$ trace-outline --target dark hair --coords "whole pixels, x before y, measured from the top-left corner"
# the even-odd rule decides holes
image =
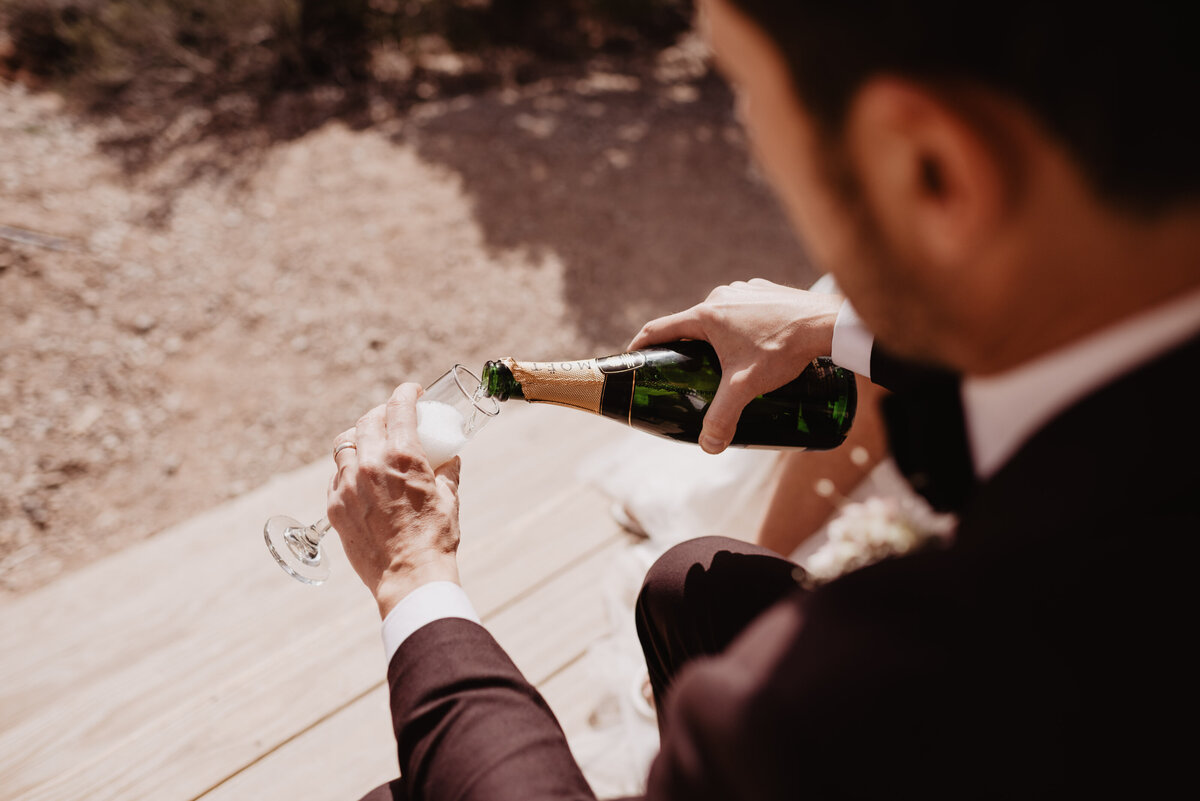
[[[975,4],[945,0],[728,0],[762,28],[783,52],[801,101],[827,133],[839,132],[853,92],[869,77],[888,72],[933,84],[950,80],[978,84],[1020,101],[1073,156],[1099,195],[1126,209],[1149,213],[1200,195],[1200,131],[1196,120],[1200,84],[1194,28],[1182,19],[1183,4],[1150,1],[1119,4],[1016,0],[1001,4]]]

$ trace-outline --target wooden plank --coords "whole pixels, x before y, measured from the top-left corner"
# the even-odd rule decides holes
[[[313,465],[265,486],[260,490],[71,575],[2,608],[4,625],[0,633],[0,719],[6,729],[19,722],[27,711],[62,702],[65,693],[183,639],[208,620],[223,626],[227,609],[236,609],[242,619],[248,607],[267,615],[278,614],[261,606],[266,603],[299,604],[302,612],[326,608],[330,598],[346,597],[346,582],[335,582],[315,592],[294,582],[279,582],[279,571],[266,554],[261,535],[262,520],[293,501],[296,486],[309,503],[294,514],[319,515],[321,489],[327,479],[327,468]],[[85,652],[88,664],[79,664]]]
[[[352,798],[398,775],[385,685],[379,684],[371,691],[289,741],[202,796],[205,801],[230,801],[247,798],[278,797],[299,801],[341,797]],[[485,623],[535,685],[542,677],[563,676],[565,667],[577,663],[590,644],[608,631],[604,600],[604,577],[613,557],[630,544],[627,537],[613,529],[605,541],[557,576],[546,581],[517,602],[485,618]],[[583,681],[569,689],[560,679],[548,700],[557,715],[556,703],[570,704],[573,712],[587,707],[589,693],[594,703],[600,689]]]
[[[188,616],[211,609],[213,600],[244,606],[250,592],[261,590],[275,596],[282,585],[294,589],[284,603],[315,594],[309,589],[280,582],[261,540],[261,523],[272,514],[289,513],[306,522],[322,515],[329,467],[325,460],[291,473],[202,517],[162,533],[145,542],[73,574],[33,594],[0,603],[0,642],[21,643],[0,661],[0,709],[8,722],[23,702],[40,702],[28,684],[13,692],[13,677],[30,677],[26,659],[38,661],[45,655],[65,662],[88,631],[119,629],[123,636],[90,643],[91,674],[127,660],[131,644],[148,639],[160,646],[165,628],[146,611],[148,596],[182,606],[177,611]],[[506,409],[503,427],[498,422],[483,430],[464,458],[465,490],[461,517],[465,540],[487,537],[551,492],[573,483],[572,465],[610,423],[554,407],[537,408],[517,406],[515,415]],[[328,595],[356,581],[340,580],[337,573],[320,592]],[[350,568],[335,553],[333,569],[344,574]],[[54,683],[57,672],[38,674]],[[214,588],[223,591],[215,599],[209,598]],[[185,635],[189,627],[180,627],[174,634]]]
[[[598,797],[607,798],[643,795],[650,763],[658,748],[656,724],[651,718],[636,717],[631,705],[616,694],[625,688],[612,688],[614,671],[624,677],[618,666],[596,659],[590,651],[565,667],[544,683],[539,688],[561,723],[574,757]],[[604,670],[610,675],[597,675]]]
[[[316,591],[285,580],[266,556],[257,527],[286,500],[297,500],[282,487],[307,482],[318,509],[328,470],[316,464],[297,480],[269,487],[4,608],[0,673],[0,797],[192,798],[377,684],[383,668],[373,603],[351,574]],[[571,524],[570,493],[497,527],[490,507],[464,515],[464,530],[483,530],[478,561],[464,545],[464,582],[476,582],[481,612],[501,606],[510,595],[556,571],[605,536],[604,526]],[[538,517],[554,519],[551,547],[540,547]],[[510,454],[501,459],[518,478],[522,461]],[[529,505],[519,492],[508,496],[508,510]],[[559,432],[560,449],[570,451],[571,432]],[[334,566],[346,564],[333,541]],[[509,449],[504,437],[494,437],[495,447]]]
[[[460,508],[464,537],[485,538],[498,528],[498,523],[522,514],[547,494],[577,481],[579,463],[608,440],[621,427],[610,420],[578,411],[548,405],[511,402],[504,405],[501,415],[479,432],[463,455]]]
[[[606,660],[607,654],[590,651],[598,642],[621,630],[625,616],[615,619],[611,596],[621,560],[633,543],[626,535],[618,534],[609,544],[545,583],[536,593],[507,608],[487,623],[490,629],[528,679],[537,685],[566,732],[569,744],[586,777],[602,798],[639,792],[646,766],[637,761],[637,743],[627,742],[618,706],[624,700],[615,694],[624,691],[622,673]]]
[[[53,705],[35,720],[0,734],[0,770],[13,776],[16,789],[40,788],[48,799],[90,791],[92,798],[165,797],[182,783],[177,778],[162,788],[159,779],[170,774],[166,767],[187,763],[189,775],[197,777],[190,790],[202,790],[224,774],[232,754],[240,750],[254,758],[378,681],[383,669],[376,616],[368,598],[366,608],[348,610],[336,619],[316,609],[298,638],[290,637],[264,652],[262,639],[270,637],[272,624],[247,626],[236,648],[227,637],[199,635],[177,647],[151,653],[125,670],[112,672],[75,693],[68,703]],[[523,548],[511,548],[513,571],[526,577],[512,584],[515,589],[555,573],[577,555],[570,547],[536,553],[537,538],[525,536]],[[479,606],[482,615],[506,602],[502,595],[483,593]],[[183,673],[171,681],[165,680],[198,652],[203,669]],[[62,753],[72,747],[80,753],[64,773]],[[585,539],[556,538],[556,542],[588,547],[596,536]],[[538,618],[523,606],[511,626],[519,629],[521,617]],[[121,775],[106,778],[104,791],[93,786],[107,771]],[[615,526],[589,528],[615,538]],[[228,734],[215,739],[212,734],[215,720]],[[179,730],[179,738],[162,738],[163,728]]]
[[[371,691],[245,768],[202,796],[203,801],[241,801],[260,798],[285,798],[291,801],[322,801],[333,798],[354,799],[398,775],[386,684],[381,683]],[[591,732],[588,717],[599,700],[599,691],[582,659],[576,658],[540,688],[569,738]]]
[[[97,697],[89,708],[74,704],[16,729],[0,746],[6,754],[6,791],[28,800],[86,797],[93,799],[192,798],[242,765],[312,724],[315,717],[345,705],[345,699],[377,679],[382,667],[377,632],[360,625],[366,615],[354,615],[341,621],[312,628],[303,640],[224,679],[207,668],[196,678],[168,659],[163,668],[178,673],[187,693],[166,705],[139,703],[134,715]],[[129,683],[156,681],[155,668],[141,663],[135,669],[107,680],[97,690],[122,689]],[[169,694],[156,687],[150,694],[158,700]]]
[[[585,650],[538,685],[539,690],[548,704],[554,712],[568,739],[577,734],[589,731],[602,692],[594,681]]]
[[[593,553],[550,578],[536,592],[501,610],[487,620],[488,628],[530,682],[539,684],[586,650],[589,644],[610,631],[610,621],[604,599],[604,579],[614,558],[630,545],[629,537],[615,531],[611,538]]]
[[[231,695],[229,687],[239,681],[278,681],[267,674],[302,664],[308,651],[321,649],[321,636],[337,639],[330,627],[348,621],[363,643],[369,642],[371,603],[365,593],[344,582],[316,592],[283,578],[261,550],[261,537],[229,536],[249,519],[262,520],[261,515],[245,516],[249,503],[233,503],[158,541],[113,557],[85,575],[53,585],[46,604],[34,607],[19,623],[54,617],[54,601],[61,596],[64,604],[90,598],[96,613],[85,613],[11,649],[6,641],[0,701],[4,730],[0,735],[0,775],[6,776],[5,791],[15,792],[105,763],[120,743],[148,727],[167,726],[191,713],[200,717]],[[335,681],[314,692],[336,696],[341,690]],[[282,726],[289,718],[280,710]],[[212,548],[195,547],[215,541]]]
[[[203,801],[238,801],[279,798],[295,801],[325,801],[329,799],[354,799],[397,776],[398,771],[386,684],[379,684],[374,689],[228,779],[202,796]]]
[[[465,540],[460,548],[460,575],[463,585],[481,615],[490,614],[501,605],[512,602],[546,578],[612,538],[620,529],[608,513],[605,498],[589,487],[575,484],[566,486],[523,514],[513,518],[501,529],[502,535]]]

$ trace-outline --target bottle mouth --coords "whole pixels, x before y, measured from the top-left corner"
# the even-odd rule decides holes
[[[513,381],[511,369],[502,361],[496,360],[488,360],[484,366],[484,373],[488,378],[487,382],[483,384],[484,390],[489,398],[498,404],[509,399],[509,393],[503,388]]]
[[[484,393],[486,389],[481,380],[462,364],[455,364],[452,370],[455,382],[459,389],[471,402],[474,408],[487,416],[497,416],[500,410],[500,404],[497,399]]]

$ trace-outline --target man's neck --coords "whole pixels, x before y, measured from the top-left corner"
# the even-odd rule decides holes
[[[1169,303],[1200,289],[1200,208],[1191,207],[1153,220],[1138,220],[1113,212],[1091,226],[1051,248],[1025,272],[1023,283],[1027,304],[1010,326],[996,332],[997,338],[979,349],[976,362],[965,371],[980,376],[1007,371]],[[1062,270],[1064,264],[1077,265],[1075,270]],[[1049,268],[1047,261],[1054,261],[1056,269]]]

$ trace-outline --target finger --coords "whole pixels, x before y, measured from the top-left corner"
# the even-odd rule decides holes
[[[327,490],[326,507],[326,516],[331,522],[334,522],[334,517],[340,515],[341,507],[340,490],[345,485],[339,481],[340,472],[331,477]]]
[[[334,478],[334,487],[345,469],[356,463],[356,428],[350,428],[335,437],[333,444],[333,457],[337,468]]]
[[[356,443],[357,449],[356,458],[358,463],[369,462],[382,463],[386,445],[386,408],[383,404],[372,409],[360,418],[356,425]]]
[[[705,339],[705,333],[694,308],[656,319],[645,324],[627,347],[630,351],[656,344],[683,339]]]
[[[406,452],[412,449],[413,445],[418,443],[416,402],[422,391],[421,387],[415,383],[403,383],[396,388],[387,402],[385,421],[387,433],[387,447],[391,452],[401,451]]]
[[[699,444],[708,453],[720,453],[727,447],[735,434],[738,421],[744,408],[754,395],[744,390],[744,382],[735,375],[724,374],[715,395],[705,414],[702,431],[699,438]]]
[[[342,459],[353,455],[356,445],[356,437],[357,429],[353,427],[342,432],[335,437],[332,444],[334,460],[340,464]]]

